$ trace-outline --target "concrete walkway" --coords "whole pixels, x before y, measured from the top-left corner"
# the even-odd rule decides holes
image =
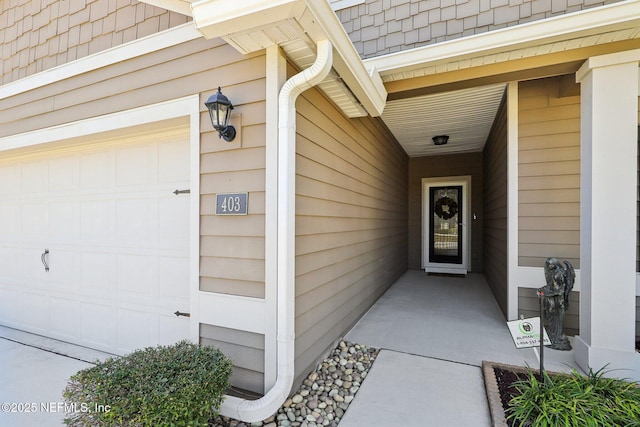
[[[0,326],[0,418],[0,426],[24,427],[41,426],[61,426],[65,415],[62,394],[69,377],[82,369],[92,366],[91,361],[102,360],[112,355]]]
[[[483,360],[536,367],[539,363],[532,349],[516,350],[503,317],[482,274],[471,274],[464,278],[437,277],[413,270],[406,273],[391,287],[347,335],[346,339],[355,343],[377,347],[382,349],[372,368],[341,422],[339,427],[461,427],[466,426],[481,427],[490,425],[490,416],[480,367]],[[4,404],[0,413],[0,426],[60,426],[64,417],[62,392],[70,375],[112,355],[0,326],[0,404]],[[548,350],[545,354],[547,370],[568,370],[572,365],[573,353]]]
[[[540,366],[534,349],[515,349],[506,322],[482,274],[471,274],[464,278],[430,276],[421,271],[412,270],[407,272],[395,283],[346,336],[349,341],[383,349],[341,422],[340,427],[384,427],[389,426],[418,427],[435,427],[490,426],[491,422],[481,369],[482,360],[519,365]],[[545,368],[551,370],[566,371],[575,366],[572,353],[549,350],[545,352]]]

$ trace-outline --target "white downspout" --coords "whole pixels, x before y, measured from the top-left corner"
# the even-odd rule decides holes
[[[292,77],[284,84],[279,94],[278,129],[278,176],[277,287],[277,375],[275,384],[267,394],[258,400],[250,401],[226,395],[220,411],[222,415],[248,422],[262,421],[275,413],[287,398],[291,390],[294,378],[295,340],[295,219],[296,215],[295,204],[296,158],[296,99],[303,92],[321,82],[331,70],[333,59],[333,47],[327,39],[317,42],[317,58],[313,65]]]

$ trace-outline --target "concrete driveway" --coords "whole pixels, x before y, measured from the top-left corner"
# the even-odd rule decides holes
[[[82,369],[93,366],[89,361],[102,360],[112,355],[0,326],[0,408],[0,426],[24,427],[41,426],[62,426],[65,414],[62,393],[70,376]]]

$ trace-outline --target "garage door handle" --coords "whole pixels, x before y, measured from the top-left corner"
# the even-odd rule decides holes
[[[45,249],[41,256],[41,260],[45,268],[45,271],[48,272],[49,270],[49,266],[46,259],[49,253],[49,249]]]
[[[183,194],[188,194],[190,193],[190,189],[181,190],[177,189],[172,193],[176,195]]]

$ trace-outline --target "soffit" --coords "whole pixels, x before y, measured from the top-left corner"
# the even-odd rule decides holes
[[[506,84],[499,84],[398,100],[389,101],[382,115],[383,120],[410,157],[482,151],[504,94]],[[447,145],[435,146],[431,138],[437,135],[450,135]]]
[[[195,27],[207,38],[220,37],[240,52],[244,54],[262,50],[274,45],[280,46],[294,64],[301,69],[305,69],[314,62],[316,55],[316,42],[327,39],[333,44],[334,62],[332,71],[318,86],[337,106],[348,117],[379,116],[384,108],[387,93],[378,73],[371,73],[365,68],[348,36],[328,2],[313,0],[244,0],[240,2],[236,0],[199,0],[189,4],[190,14],[194,19]],[[178,0],[146,0],[148,3],[174,10],[182,9],[186,1]]]
[[[463,38],[365,60],[365,66],[377,69],[389,93],[388,102],[381,117],[410,156],[421,156],[479,151],[483,149],[504,92],[505,82],[574,73],[589,55],[608,53],[607,50],[640,48],[640,0],[632,0],[612,5]],[[448,144],[436,147],[430,138],[447,133],[450,137]]]

